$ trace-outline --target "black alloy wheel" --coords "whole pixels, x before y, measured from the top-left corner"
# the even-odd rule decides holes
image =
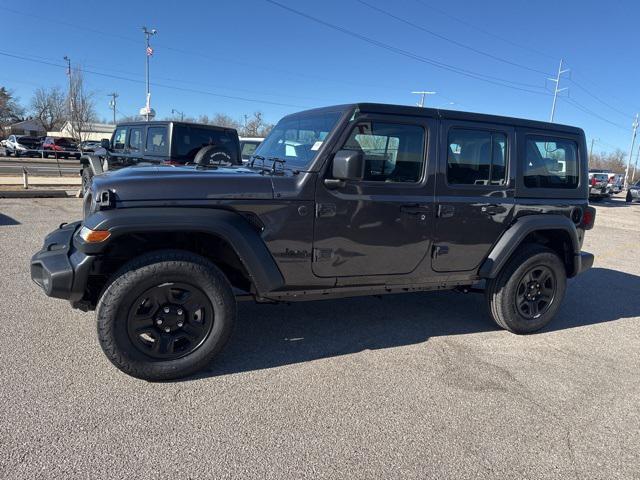
[[[538,318],[548,311],[555,298],[557,282],[553,270],[546,266],[540,265],[534,267],[524,274],[520,281],[516,290],[516,305],[520,315],[527,319],[534,319]]]
[[[134,301],[128,314],[128,332],[131,342],[141,353],[158,360],[172,360],[190,354],[202,344],[211,331],[214,321],[214,311],[210,301],[203,291],[193,285],[185,283],[165,283],[147,290]]]

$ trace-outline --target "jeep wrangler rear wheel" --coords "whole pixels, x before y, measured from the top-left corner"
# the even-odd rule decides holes
[[[192,374],[208,365],[216,354],[220,352],[230,335],[236,312],[236,305],[231,287],[222,272],[213,264],[204,258],[189,252],[173,250],[165,250],[150,253],[134,259],[118,272],[103,294],[97,308],[98,337],[102,348],[110,361],[118,368],[131,376],[152,381],[176,379]]]
[[[561,304],[566,289],[566,273],[564,264],[554,251],[540,245],[530,244],[519,248],[495,278],[488,280],[485,293],[491,317],[501,327],[514,333],[523,334],[534,332],[546,326],[553,318]]]

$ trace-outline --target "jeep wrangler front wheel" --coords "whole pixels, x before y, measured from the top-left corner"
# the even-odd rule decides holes
[[[544,327],[552,320],[560,306],[565,293],[566,283],[566,272],[564,264],[554,251],[540,245],[530,244],[518,249],[494,279],[488,279],[485,293],[490,315],[499,326],[514,333],[523,334],[534,332]]]
[[[165,250],[150,253],[136,258],[119,271],[102,296],[97,307],[97,325],[100,344],[108,359],[123,372],[135,377],[152,381],[176,379],[192,374],[208,365],[216,354],[220,352],[230,335],[236,312],[236,305],[232,289],[224,275],[216,266],[203,257],[185,251]]]

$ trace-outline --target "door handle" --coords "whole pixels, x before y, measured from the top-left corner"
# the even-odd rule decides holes
[[[488,215],[493,215],[500,214],[506,212],[506,208],[504,206],[495,204],[491,204],[489,205],[485,205],[481,207],[481,212],[486,213]]]
[[[438,207],[437,213],[437,217],[442,218],[449,218],[453,217],[455,212],[455,208],[453,205],[439,204]]]
[[[403,205],[400,207],[400,211],[407,214],[412,215],[426,215],[429,211],[429,207],[417,204],[411,204],[409,205]]]

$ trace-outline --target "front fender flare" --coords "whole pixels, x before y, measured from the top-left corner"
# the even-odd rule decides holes
[[[568,233],[571,243],[573,266],[569,272],[569,276],[574,276],[580,268],[579,261],[580,245],[575,224],[568,218],[562,215],[539,215],[535,214],[517,218],[515,222],[502,236],[495,245],[479,269],[478,275],[483,278],[495,278],[517,248],[528,235],[537,231],[559,230]]]
[[[86,244],[77,235],[75,239],[78,248],[88,254],[101,254],[112,241],[125,234],[155,232],[172,232],[177,231],[207,233],[219,236],[233,248],[248,273],[257,292],[261,296],[284,286],[284,279],[275,261],[260,235],[240,213],[222,209],[169,207],[157,208],[129,208],[99,211],[84,220],[84,226],[93,230],[109,230],[111,235],[107,242],[96,244]]]

